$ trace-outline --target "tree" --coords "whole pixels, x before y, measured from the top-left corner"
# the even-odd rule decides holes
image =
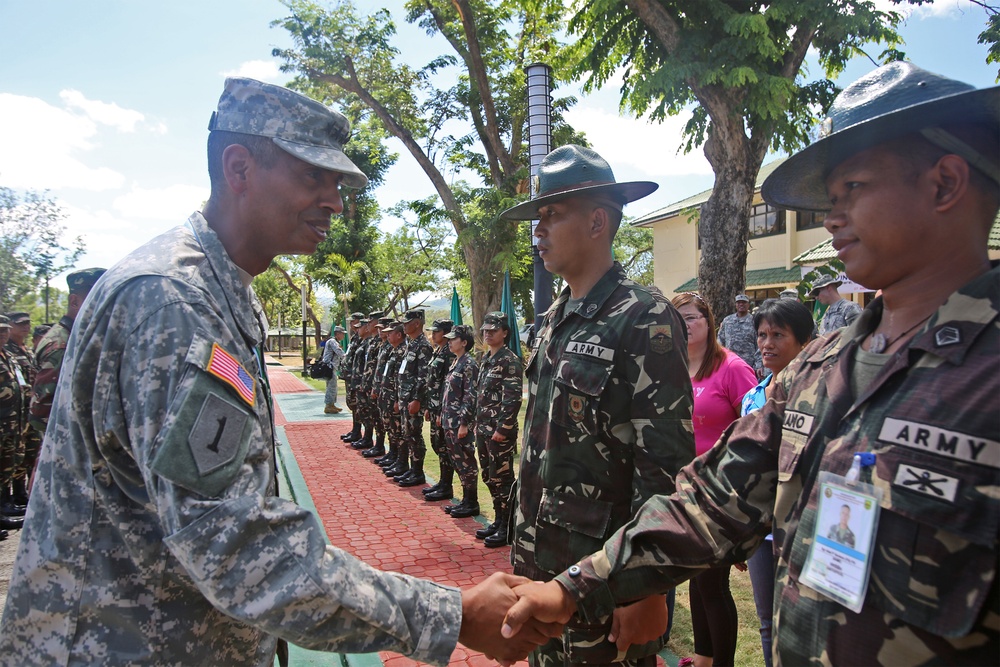
[[[0,307],[9,310],[43,286],[47,287],[50,278],[74,266],[84,250],[83,240],[79,237],[64,245],[65,228],[61,223],[65,215],[58,203],[47,193],[28,191],[21,194],[9,188],[0,187]],[[43,296],[46,314],[45,320],[49,321],[49,297],[47,288]]]
[[[614,239],[613,250],[615,258],[623,267],[628,277],[638,283],[646,285],[653,285],[653,238],[652,233],[648,228],[635,227],[623,221]]]
[[[434,198],[398,204],[391,212],[404,220],[404,224],[393,233],[387,235],[380,245],[380,261],[389,290],[386,305],[386,309],[403,312],[418,305],[409,301],[414,293],[431,291],[438,288],[438,278],[447,268],[445,248],[447,247],[450,229],[447,218],[437,206]],[[414,214],[416,219],[410,220]]]
[[[819,115],[829,107],[837,90],[832,82],[853,56],[864,55],[867,44],[881,44],[885,48],[878,59],[886,62],[903,58],[896,28],[902,17],[898,12],[880,10],[868,0],[655,0],[592,0],[578,3],[568,28],[580,38],[567,52],[576,75],[585,78],[585,90],[599,88],[623,68],[622,108],[639,115],[649,112],[656,121],[695,105],[685,132],[685,151],[701,145],[716,177],[713,192],[700,211],[701,256],[698,279],[701,291],[719,318],[732,311],[733,295],[744,290],[748,234],[747,222],[757,174],[768,149],[794,150],[806,143]],[[805,83],[803,63],[810,47],[815,50],[826,79]],[[927,0],[893,0],[917,5]]]
[[[457,236],[470,279],[474,319],[480,322],[484,313],[499,308],[504,265],[499,261],[521,231],[516,223],[498,220],[498,214],[527,193],[524,134],[526,110],[523,67],[556,51],[562,3],[557,0],[410,0],[406,20],[420,24],[429,34],[443,36],[453,53],[432,58],[423,66],[412,65],[414,55],[404,58],[392,43],[396,30],[387,10],[379,10],[370,16],[360,16],[353,2],[344,1],[327,10],[307,0],[285,0],[291,15],[277,22],[290,33],[296,47],[273,52],[285,60],[285,70],[297,72],[315,90],[326,86],[328,95],[359,102],[372,111],[387,132],[399,139],[423,170]],[[448,88],[439,84],[450,74],[456,82]],[[530,262],[530,254],[517,261]],[[561,109],[572,100],[561,100]]]

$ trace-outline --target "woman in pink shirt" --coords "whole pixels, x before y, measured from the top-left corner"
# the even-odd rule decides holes
[[[696,452],[699,456],[713,447],[724,430],[740,416],[743,396],[758,383],[754,372],[740,357],[720,345],[717,340],[715,319],[707,303],[696,293],[684,293],[671,300],[684,320],[687,328],[689,369],[694,395],[693,417]],[[738,622],[735,604],[729,586],[729,566],[710,569],[691,579],[689,587],[695,650],[694,659],[683,659],[696,667],[729,666],[734,665]]]

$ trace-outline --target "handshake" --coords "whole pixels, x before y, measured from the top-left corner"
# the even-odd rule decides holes
[[[462,591],[463,615],[458,641],[469,648],[479,651],[503,665],[509,665],[524,658],[537,647],[562,634],[563,628],[577,610],[576,602],[561,585],[554,581],[543,583],[507,573],[495,573],[473,587]],[[632,643],[645,643],[662,635],[667,625],[667,610],[664,595],[652,595],[628,606],[619,607],[615,610],[608,640],[615,643],[622,656]]]

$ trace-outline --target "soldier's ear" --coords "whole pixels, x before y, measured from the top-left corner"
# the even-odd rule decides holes
[[[224,149],[222,159],[223,173],[228,186],[236,194],[242,194],[248,187],[249,176],[253,165],[253,158],[248,149],[240,144],[231,144]]]

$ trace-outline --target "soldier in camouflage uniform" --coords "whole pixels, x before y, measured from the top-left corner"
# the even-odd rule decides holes
[[[861,315],[862,310],[859,304],[846,299],[839,293],[838,288],[843,283],[833,276],[824,275],[815,282],[810,290],[809,294],[827,307],[818,328],[819,335],[824,335],[831,332],[849,325]]]
[[[362,318],[359,331],[362,341],[354,360],[351,373],[353,390],[356,395],[358,418],[363,426],[363,433],[360,428],[357,436],[347,440],[348,444],[353,445],[363,442],[370,448],[374,443],[374,412],[371,402],[370,393],[367,389],[371,378],[366,376],[370,351],[377,340],[376,331],[377,319],[382,315],[381,311],[377,311],[374,317]]]
[[[366,387],[374,421],[373,426],[376,435],[373,447],[377,450],[384,448],[387,438],[386,421],[387,415],[381,397],[382,380],[386,371],[386,364],[393,348],[388,340],[389,326],[394,320],[390,317],[380,317],[373,327],[375,333],[373,345],[366,369],[366,380],[369,384]],[[361,442],[351,445],[357,449],[368,449]],[[370,376],[367,374],[370,367]]]
[[[364,437],[359,441],[353,441],[350,445],[356,449],[366,449],[375,446],[384,447],[384,433],[377,400],[372,398],[372,392],[375,385],[376,370],[381,352],[386,344],[384,339],[381,335],[380,323],[390,319],[383,317],[382,311],[373,311],[369,316],[368,330],[369,334],[358,374],[359,378],[359,394],[364,396],[365,414],[366,419]]]
[[[612,241],[621,221],[623,205],[652,193],[657,184],[646,182],[616,183],[610,165],[592,150],[568,144],[547,155],[539,167],[539,196],[501,214],[508,219],[539,219],[535,234],[540,255],[548,271],[562,276],[568,284],[545,315],[526,373],[529,391],[516,500],[511,558],[515,573],[546,581],[594,550],[626,523],[645,499],[674,490],[674,474],[694,457],[691,383],[688,374],[684,322],[660,291],[633,283],[611,256]],[[622,652],[609,638],[613,620],[610,609],[599,618],[571,620],[564,634],[534,652],[529,659],[533,665],[591,664],[654,665],[661,645],[668,610],[663,595],[655,595],[616,612],[622,625],[630,629],[652,625],[649,639]]]
[[[1000,515],[1000,372],[1000,266],[987,257],[987,239],[1000,203],[1000,87],[979,90],[901,61],[877,68],[835,98],[821,138],[780,165],[763,183],[763,198],[775,207],[829,211],[824,224],[850,279],[882,292],[852,325],[812,342],[773,382],[773,392],[762,410],[736,421],[715,447],[678,475],[678,494],[650,499],[627,528],[557,577],[557,584],[523,587],[524,598],[508,617],[512,632],[529,612],[556,619],[574,611],[588,620],[606,614],[611,606],[647,591],[667,589],[712,565],[740,562],[756,549],[772,524],[776,561],[774,665],[995,665],[1000,651],[1000,593],[997,519]],[[881,514],[865,524],[865,555],[871,570],[854,612],[821,592],[804,577],[806,559],[826,535],[827,524],[817,509],[831,476],[853,485],[852,477],[884,492],[864,508]]]
[[[452,466],[457,473],[463,489],[463,500],[458,504],[445,505],[444,511],[457,518],[471,517],[479,514],[477,472],[473,426],[475,418],[476,390],[478,375],[478,366],[472,356],[475,340],[471,327],[464,325],[457,325],[445,336],[454,359],[445,378],[439,422],[444,431]]]
[[[405,312],[405,331],[407,338],[404,362],[399,366],[398,397],[399,409],[402,427],[402,435],[410,455],[410,469],[399,482],[399,486],[406,487],[421,485],[426,482],[423,469],[426,447],[423,436],[423,418],[422,407],[426,402],[426,388],[428,365],[433,351],[423,332],[425,318],[423,309],[415,309]]]
[[[438,456],[440,475],[437,483],[422,490],[426,501],[448,500],[453,497],[453,479],[454,469],[443,429],[438,419],[441,413],[445,378],[455,357],[450,351],[445,335],[451,331],[454,324],[451,319],[437,319],[430,328],[434,349],[428,364],[425,395],[426,399],[425,420],[429,422],[431,447]]]
[[[23,419],[23,404],[18,373],[4,349],[9,337],[10,327],[9,319],[4,315],[0,315],[0,484],[0,488],[7,489],[13,476],[18,441]],[[15,507],[12,503],[5,502],[6,507],[0,507],[0,539],[6,539],[8,529],[20,529],[23,522],[24,509]]]
[[[764,369],[757,344],[757,334],[753,322],[753,317],[750,313],[750,298],[744,294],[740,294],[735,297],[736,311],[724,317],[719,327],[717,334],[719,344],[735,353],[760,375]]]
[[[8,357],[16,366],[20,375],[22,398],[22,412],[21,431],[15,456],[15,467],[9,490],[4,489],[3,499],[0,503],[0,508],[13,506],[22,511],[28,503],[27,483],[38,457],[41,441],[40,434],[28,426],[27,415],[32,396],[32,387],[35,381],[36,369],[34,354],[28,346],[31,329],[30,315],[26,312],[6,313],[11,325],[9,341],[4,345]]]
[[[344,116],[287,89],[243,78],[230,78],[210,124],[209,159],[212,193],[204,210],[130,254],[105,274],[83,306],[69,341],[0,627],[0,666],[84,664],[273,665],[279,636],[308,648],[351,653],[392,650],[438,665],[446,665],[459,640],[476,649],[515,660],[527,647],[512,648],[498,638],[502,612],[513,602],[511,575],[496,574],[481,585],[463,592],[393,572],[381,572],[328,544],[322,527],[311,513],[276,494],[273,411],[262,355],[267,326],[249,279],[267,269],[276,254],[313,253],[334,215],[343,211],[339,186],[362,187],[368,182],[340,150],[350,128]]]
[[[344,380],[345,390],[345,401],[352,415],[352,430],[340,437],[346,442],[360,438],[361,423],[357,413],[357,397],[352,384],[354,365],[354,360],[361,342],[359,334],[360,323],[364,316],[362,312],[354,312],[348,325],[349,344],[341,365],[340,376]]]
[[[391,451],[400,451],[402,432],[400,409],[398,401],[398,371],[403,361],[406,349],[404,344],[405,336],[402,322],[391,320],[382,327],[387,345],[380,354],[380,358],[375,380],[375,393],[378,397],[379,412],[383,421],[383,429]],[[386,476],[396,477],[387,471]],[[396,473],[401,477],[404,472]]]
[[[476,532],[476,538],[484,540],[485,545],[492,548],[508,545],[508,505],[511,489],[514,483],[514,453],[517,441],[518,427],[517,421],[522,399],[523,385],[523,362],[505,343],[511,329],[506,314],[499,311],[486,314],[481,330],[488,349],[481,359],[477,391],[477,403],[475,433],[477,451],[482,478],[491,494],[495,515],[494,521]]]
[[[51,409],[52,399],[59,376],[63,359],[75,318],[91,289],[106,269],[96,267],[70,273],[67,277],[69,292],[67,313],[48,331],[35,348],[37,372],[32,390],[29,412],[29,422],[41,439],[44,435]]]

